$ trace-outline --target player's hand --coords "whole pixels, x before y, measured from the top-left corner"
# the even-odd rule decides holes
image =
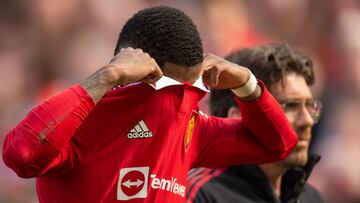
[[[118,85],[141,81],[153,84],[159,79],[161,78],[163,74],[160,68],[155,61],[149,54],[145,53],[140,49],[134,49],[129,47],[121,50],[120,53],[113,57],[108,65],[105,66],[94,73],[81,84],[81,85],[88,93],[93,99],[95,103],[96,103],[112,88]]]
[[[110,62],[108,66],[112,74],[110,78],[111,82],[114,82],[115,86],[121,84],[125,84],[140,81],[153,84],[162,77],[163,74],[160,68],[154,59],[150,57],[149,53],[145,53],[140,49],[134,49],[129,47],[121,50],[120,53],[113,57]]]
[[[233,89],[241,86],[245,84],[249,78],[250,75],[247,68],[238,65],[230,62],[222,58],[212,54],[205,54],[203,64],[203,73],[202,75],[204,83],[209,86],[216,89]]]

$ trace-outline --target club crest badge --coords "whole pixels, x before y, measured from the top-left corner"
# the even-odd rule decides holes
[[[187,151],[188,148],[191,142],[192,137],[194,129],[198,119],[199,113],[195,111],[192,111],[191,116],[190,114],[190,119],[189,119],[187,128],[184,140],[185,151]]]

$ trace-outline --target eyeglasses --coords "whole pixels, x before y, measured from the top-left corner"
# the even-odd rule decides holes
[[[285,101],[279,101],[280,106],[281,106],[285,113],[289,116],[295,117],[298,116],[301,111],[302,107],[305,106],[305,107],[314,121],[314,123],[317,123],[319,120],[322,110],[322,105],[320,101],[318,100],[289,100]]]

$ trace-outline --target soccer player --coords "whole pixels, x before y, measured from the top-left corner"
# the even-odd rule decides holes
[[[227,59],[233,62],[250,68],[252,72],[266,84],[270,91],[282,106],[287,117],[297,134],[299,141],[294,151],[283,161],[262,165],[240,165],[219,169],[197,169],[190,172],[187,196],[188,202],[201,203],[230,203],[237,202],[258,203],[262,202],[271,203],[289,203],[293,202],[316,203],[324,202],[318,191],[306,182],[314,166],[320,159],[319,155],[307,155],[311,137],[311,129],[320,116],[321,108],[320,102],[314,99],[309,88],[314,82],[314,74],[311,60],[302,54],[292,50],[286,45],[269,45],[245,49],[230,54]],[[229,90],[215,90],[211,92],[210,104],[212,114],[217,116],[235,118],[240,116],[240,112]]]
[[[5,163],[21,177],[25,178],[36,177],[37,192],[40,202],[137,202],[184,202],[187,173],[191,167],[217,167],[243,163],[264,163],[284,159],[294,148],[297,142],[296,135],[276,101],[267,91],[262,82],[258,82],[247,69],[210,54],[204,56],[201,41],[195,25],[183,12],[176,9],[162,6],[146,9],[138,12],[125,24],[119,36],[114,57],[110,63],[97,71],[84,81],[49,99],[35,108],[7,135],[3,148],[3,158]],[[232,89],[243,114],[243,118],[233,119],[225,119],[208,116],[199,112],[198,102],[208,91],[206,85],[215,88]]]

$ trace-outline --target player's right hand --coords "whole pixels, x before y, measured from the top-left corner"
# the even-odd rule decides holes
[[[113,57],[110,62],[107,66],[109,69],[110,77],[112,81],[115,85],[113,86],[124,84],[140,81],[153,84],[162,77],[163,74],[160,68],[156,62],[149,54],[144,52],[140,49],[134,49],[129,47],[121,49],[120,53]]]
[[[134,49],[129,47],[121,50],[120,53],[113,57],[108,65],[104,66],[94,73],[84,81],[80,84],[88,93],[96,103],[112,88],[118,85],[126,84],[139,81],[150,83],[154,85],[157,80],[161,78],[163,74],[160,68],[153,58],[151,58],[149,54],[145,53],[140,49]]]

